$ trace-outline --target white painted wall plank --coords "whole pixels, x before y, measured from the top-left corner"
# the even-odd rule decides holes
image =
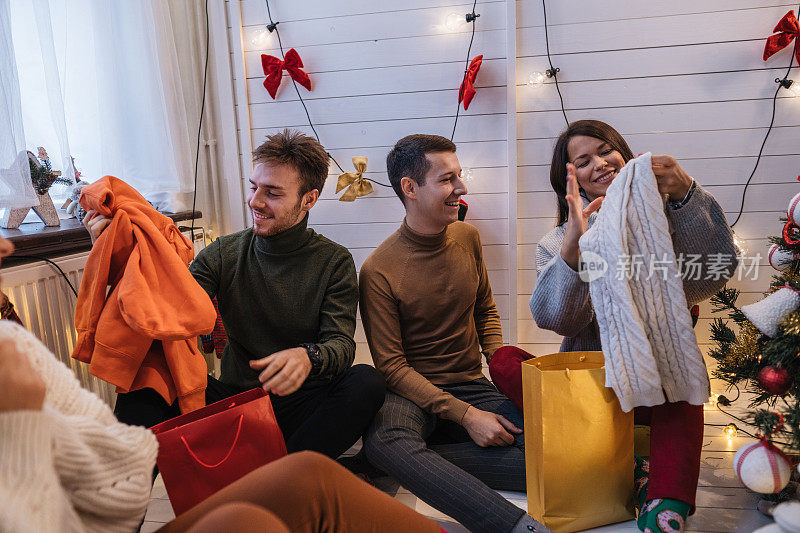
[[[595,119],[609,123],[625,136],[630,134],[749,128],[769,125],[772,106],[771,94],[769,98],[750,100],[745,99],[699,103],[656,105],[629,107],[600,107],[595,109],[577,110],[569,114],[575,119]],[[525,112],[518,123],[518,135],[519,139],[542,138],[556,138],[565,127],[563,116],[560,111]],[[796,98],[781,97],[777,101],[775,127],[796,125],[800,121],[800,101]]]
[[[308,18],[308,14],[301,20],[283,23],[279,28],[285,49],[294,47],[299,50],[341,43],[397,39],[418,36],[446,34],[454,39],[469,35],[470,28],[466,23],[455,32],[448,31],[444,26],[445,20],[450,13],[459,11],[465,13],[470,10],[471,5],[462,4],[459,10],[454,7],[436,7],[391,11],[356,14],[326,18]],[[477,11],[482,15],[477,22],[479,31],[500,30],[505,29],[505,3],[501,1],[483,3]],[[244,19],[244,27],[246,34],[264,25],[267,21],[266,17],[260,17],[255,20]],[[281,20],[280,7],[294,2],[276,3],[273,20]],[[273,41],[273,49],[267,50],[270,54],[278,48],[277,41]]]
[[[551,54],[554,64],[560,68],[559,80],[564,82],[642,77],[649,76],[672,76],[708,72],[718,72],[770,68],[774,61],[783,62],[777,57],[764,63],[761,55],[764,48],[763,38],[751,40],[687,45],[658,48],[642,48],[596,52],[571,53],[567,54]],[[538,55],[517,58],[517,85],[527,83],[530,71],[543,71],[549,68],[546,55]]]
[[[704,0],[700,3],[694,0],[650,0],[646,2],[633,2],[620,0],[600,2],[588,2],[584,0],[560,0],[547,2],[548,16],[548,26],[554,26],[603,21],[613,21],[656,18],[693,13],[708,13],[738,10],[749,10],[762,7],[767,3],[762,0]],[[540,2],[526,2],[522,1],[517,3],[518,27],[542,26],[542,7]],[[783,6],[787,9],[797,5],[791,2],[769,1],[769,6]]]
[[[273,0],[271,4],[273,19],[282,21],[286,23],[306,20],[310,18],[317,19],[329,18],[376,13],[385,13],[390,14],[397,11],[413,11],[429,8],[446,8],[455,13],[466,12],[471,9],[472,3],[449,0],[407,0],[403,2],[402,6],[395,3],[385,2],[376,2],[372,0],[353,0],[334,2],[327,0],[306,0],[302,2]],[[250,24],[267,24],[268,20],[264,0],[241,0],[242,11]],[[478,12],[489,2],[482,2],[477,3]]]
[[[587,110],[618,106],[642,106],[735,100],[759,98],[772,98],[776,88],[774,78],[785,75],[787,62],[774,62],[765,70],[722,73],[705,73],[683,77],[667,76],[659,77],[581,81],[561,84],[566,109]],[[520,111],[560,110],[557,94],[552,83],[548,83],[536,92],[527,86],[518,86],[518,101]],[[573,120],[583,117],[577,116]]]
[[[331,99],[318,99],[311,93],[304,99],[315,124],[322,124],[346,122],[421,118],[454,115],[457,102],[458,81],[452,89],[444,91],[426,91],[365,96],[346,97]],[[299,101],[286,98],[291,88],[288,84],[282,88],[277,101],[250,105],[253,128],[276,127],[286,125],[297,125],[306,123],[303,108]],[[504,87],[492,87],[481,90],[464,114],[488,114],[505,112]]]
[[[559,19],[548,15],[548,29],[551,53],[593,52],[607,50],[620,50],[646,47],[651,48],[691,44],[722,42],[736,40],[765,39],[775,25],[793,4],[783,6],[761,7],[698,14],[694,8],[691,13],[661,16],[654,12],[651,17],[632,19],[610,19],[594,22],[574,22],[571,14]],[[518,49],[520,55],[534,55],[544,48],[544,34],[543,27],[539,21],[538,26],[518,28]],[[628,7],[633,3],[620,0],[602,3]],[[551,1],[548,5],[557,4]]]
[[[452,132],[454,119],[452,115],[443,117],[433,118],[373,120],[326,124],[315,124],[315,128],[328,149],[351,149],[367,146],[391,147],[398,140],[406,135],[423,132]],[[505,113],[459,116],[459,123],[454,141],[459,145],[465,142],[506,140]],[[266,136],[280,131],[289,126],[310,135],[314,134],[306,122],[294,125],[290,124],[252,130],[253,137],[259,141],[265,140]],[[461,147],[460,152],[467,151]],[[450,111],[455,112],[454,106]]]
[[[437,64],[452,62],[464,64],[469,35],[462,33],[454,34],[440,33],[432,35],[390,39],[378,39],[370,41],[340,43],[321,46],[305,47],[297,49],[304,61],[304,70],[310,74],[332,71],[356,71],[364,69],[393,67],[408,65]],[[487,60],[505,58],[505,30],[482,30],[476,31],[473,49],[478,53],[482,53]],[[244,57],[247,67],[247,77],[258,77],[263,75],[260,57],[263,52],[273,55],[280,52],[273,50],[253,50],[245,53]],[[432,55],[430,50],[435,50],[436,54]]]

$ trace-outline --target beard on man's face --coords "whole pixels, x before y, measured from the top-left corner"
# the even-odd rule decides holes
[[[261,228],[254,216],[253,230],[256,235],[264,237],[275,235],[290,228],[296,224],[302,210],[302,197],[296,204],[282,215],[278,217],[274,216],[270,221],[262,221],[262,226]]]

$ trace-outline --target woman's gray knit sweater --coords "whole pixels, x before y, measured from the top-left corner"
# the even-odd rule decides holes
[[[720,206],[711,194],[697,184],[687,203],[678,209],[666,207],[666,215],[670,224],[675,254],[687,258],[687,275],[683,285],[688,304],[693,305],[710,297],[722,288],[735,271],[737,264],[733,235]],[[589,283],[583,281],[579,276],[563,259],[560,252],[566,229],[566,222],[545,235],[538,244],[536,257],[537,281],[530,302],[530,309],[538,327],[554,331],[564,337],[560,351],[601,350],[600,336],[589,294]],[[697,276],[688,263],[689,260],[700,265]],[[592,225],[597,215],[593,213],[589,218],[588,225]],[[584,198],[584,205],[589,204]]]

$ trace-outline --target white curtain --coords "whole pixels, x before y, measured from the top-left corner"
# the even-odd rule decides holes
[[[0,208],[21,208],[40,205],[31,183],[27,154],[25,148],[25,138],[20,101],[20,91],[11,32],[9,4],[7,0],[0,0]]]
[[[155,0],[11,0],[12,29],[22,92],[22,113],[27,147],[45,146],[56,169],[71,177],[73,173],[70,156],[75,157],[75,165],[82,174],[81,179],[91,181],[109,174],[122,178],[164,211],[178,211],[190,207],[193,182],[196,118],[187,112],[183,97],[185,91],[201,91],[181,78],[178,65],[184,58],[178,57],[168,2]]]

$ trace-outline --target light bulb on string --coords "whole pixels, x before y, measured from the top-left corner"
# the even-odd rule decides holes
[[[800,97],[800,83],[797,82],[792,80],[793,81],[791,85],[787,88],[788,93],[789,93],[794,97]]]
[[[800,82],[787,78],[775,78],[775,82],[779,84],[782,88],[786,89],[786,90],[790,97],[796,97],[800,96]]]
[[[462,181],[467,182],[468,182],[472,181],[473,177],[473,169],[468,167],[466,168],[462,168],[461,177]]]
[[[749,251],[745,241],[734,232],[733,233],[733,241],[736,251],[737,258],[741,258],[746,256]]]
[[[455,13],[451,13],[447,15],[445,20],[444,27],[449,31],[454,32],[459,30],[466,22],[466,15],[462,14]]]
[[[527,83],[529,87],[534,88],[538,88],[542,87],[547,78],[546,73],[541,71],[533,71],[529,76]]]
[[[716,409],[718,404],[719,394],[715,393],[713,393],[709,398],[707,403],[704,404],[704,410],[708,411]]]
[[[270,31],[264,28],[256,30],[251,33],[250,42],[254,49],[262,50],[269,48],[270,36]]]
[[[738,430],[737,426],[733,422],[724,427],[723,432],[724,436],[728,439],[731,440],[737,436]]]
[[[551,68],[544,71],[535,71],[529,74],[527,85],[532,88],[537,89],[543,86],[547,79],[555,77],[557,72],[561,71],[559,68]]]

